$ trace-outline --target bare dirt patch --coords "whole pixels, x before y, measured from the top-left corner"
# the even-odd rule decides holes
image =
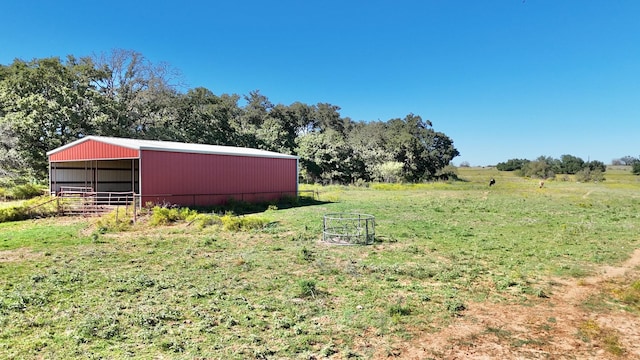
[[[41,257],[43,255],[37,252],[33,252],[28,248],[17,248],[19,249],[5,250],[0,251],[0,263],[11,262],[15,262],[29,260]]]
[[[531,304],[470,303],[461,318],[456,319],[451,325],[437,333],[419,334],[412,340],[398,346],[392,357],[406,359],[613,359],[617,358],[640,359],[640,316],[620,309],[594,310],[584,305],[590,296],[601,294],[612,279],[630,275],[637,279],[640,262],[640,248],[620,267],[602,267],[596,276],[580,279],[553,279],[553,293],[549,298],[536,300]],[[389,358],[389,353],[380,351],[375,358]]]

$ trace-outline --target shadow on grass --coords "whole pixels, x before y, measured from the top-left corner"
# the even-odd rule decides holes
[[[274,201],[258,203],[251,203],[234,200],[230,200],[224,205],[205,207],[193,207],[192,209],[202,213],[215,213],[222,214],[231,212],[236,215],[245,215],[264,212],[270,209],[286,209],[299,207],[320,205],[332,203],[328,201],[321,201],[314,198],[301,196],[297,198],[285,198],[275,202]]]

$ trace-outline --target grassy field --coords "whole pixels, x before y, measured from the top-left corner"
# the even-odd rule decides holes
[[[95,219],[53,218],[0,224],[0,358],[167,358],[258,359],[369,358],[382,355],[402,357],[399,345],[425,333],[436,333],[462,316],[471,303],[531,304],[554,296],[554,278],[581,278],[591,275],[599,266],[621,264],[640,244],[640,181],[623,168],[606,172],[606,182],[594,183],[554,180],[539,188],[538,182],[491,169],[460,168],[461,182],[408,185],[373,184],[368,187],[305,187],[319,191],[319,200],[310,205],[276,209],[250,215],[268,219],[269,225],[259,230],[229,232],[215,225],[203,227],[185,223],[154,227],[142,221],[123,233],[101,233]],[[376,216],[376,243],[369,246],[334,246],[320,243],[324,213],[357,212]],[[638,314],[638,304],[631,303],[625,310]],[[490,188],[487,180],[496,178],[496,185]]]

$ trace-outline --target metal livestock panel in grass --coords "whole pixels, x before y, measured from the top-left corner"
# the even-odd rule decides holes
[[[249,202],[270,201],[286,196],[297,196],[297,157],[280,158],[226,155],[147,150],[142,150],[140,161],[142,202],[165,202],[183,205],[196,205],[201,206],[221,204],[230,199]]]

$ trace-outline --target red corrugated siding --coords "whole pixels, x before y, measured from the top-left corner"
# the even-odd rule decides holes
[[[137,150],[113,145],[93,140],[89,140],[50,155],[48,159],[52,162],[69,161],[96,160],[101,159],[134,159],[139,157],[139,151]]]
[[[232,198],[249,202],[275,199],[287,195],[295,196],[297,189],[297,160],[291,159],[184,153],[143,150],[141,156],[141,171],[142,177],[141,188],[143,200],[156,202],[164,200],[181,205],[209,205],[218,204]]]

